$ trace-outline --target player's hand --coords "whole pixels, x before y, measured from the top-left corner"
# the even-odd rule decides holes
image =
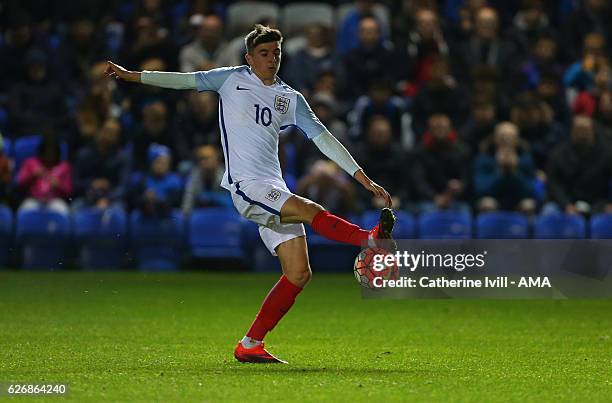
[[[105,75],[111,78],[124,80],[130,82],[140,82],[140,73],[138,72],[129,71],[122,67],[110,61],[107,61],[107,66],[105,71]]]
[[[382,198],[385,202],[386,207],[392,207],[392,200],[390,195],[384,188],[373,181],[366,176],[362,169],[355,173],[355,179],[362,184],[362,186],[371,192],[377,197]]]

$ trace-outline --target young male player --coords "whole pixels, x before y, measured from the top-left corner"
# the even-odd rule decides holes
[[[119,79],[172,89],[196,89],[200,91],[216,91],[219,95],[219,122],[226,169],[221,185],[231,192],[234,204],[242,216],[258,224],[261,238],[271,253],[280,259],[283,275],[267,296],[247,334],[238,344],[234,353],[236,359],[242,362],[271,363],[285,362],[265,351],[263,341],[265,335],[272,330],[288,310],[311,277],[304,226],[308,223],[315,232],[332,240],[359,246],[366,244],[376,246],[379,239],[390,239],[395,220],[393,212],[388,207],[382,210],[379,224],[369,232],[330,213],[314,202],[291,193],[283,180],[278,157],[279,132],[290,126],[296,126],[328,157],[345,170],[374,195],[385,199],[387,206],[391,207],[391,198],[387,191],[370,179],[336,138],[332,136],[312,111],[302,95],[282,82],[276,75],[280,67],[282,34],[277,30],[257,24],[245,38],[247,66],[229,67],[191,73],[141,72],[129,71],[109,61],[106,75]]]

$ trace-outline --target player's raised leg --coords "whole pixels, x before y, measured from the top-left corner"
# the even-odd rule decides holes
[[[272,330],[293,305],[297,296],[312,277],[309,262],[306,241],[304,235],[282,243],[275,249],[279,258],[283,273],[280,279],[266,297],[255,320],[243,340],[239,342],[234,354],[236,359],[242,362],[265,363],[287,363],[266,352],[263,341],[266,334]]]
[[[372,230],[365,230],[355,224],[349,222],[331,213],[318,204],[300,196],[294,195],[283,204],[281,211],[281,222],[286,223],[302,223],[310,225],[315,232],[329,239],[340,242],[354,245],[361,246],[367,243],[371,246],[376,246],[375,239],[386,239],[390,248],[396,248],[395,243],[392,239],[392,232],[395,222],[395,216],[393,212],[390,208],[386,208],[382,209],[379,223]]]

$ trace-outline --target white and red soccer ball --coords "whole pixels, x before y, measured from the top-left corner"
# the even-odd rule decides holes
[[[357,281],[365,288],[375,289],[374,283],[374,279],[379,277],[383,280],[396,280],[399,276],[399,271],[396,263],[389,265],[385,264],[384,256],[389,254],[387,251],[381,248],[365,248],[356,257],[354,265],[354,274]],[[379,280],[377,283],[382,284]]]

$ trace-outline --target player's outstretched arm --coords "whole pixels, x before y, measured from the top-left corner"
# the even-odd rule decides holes
[[[105,73],[108,77],[118,79],[129,82],[140,82],[141,78],[141,72],[135,71],[129,71],[122,67],[110,61],[107,61],[107,65]]]
[[[392,207],[392,202],[391,197],[386,190],[368,177],[362,168],[358,165],[345,147],[328,131],[325,131],[312,139],[315,144],[320,150],[325,155],[340,166],[344,170],[351,175],[365,188],[371,192],[377,197],[384,199],[387,207]]]
[[[196,89],[196,73],[162,72],[152,71],[130,71],[108,60],[105,74],[109,77],[122,80],[129,82],[141,83],[164,88],[175,89]]]

